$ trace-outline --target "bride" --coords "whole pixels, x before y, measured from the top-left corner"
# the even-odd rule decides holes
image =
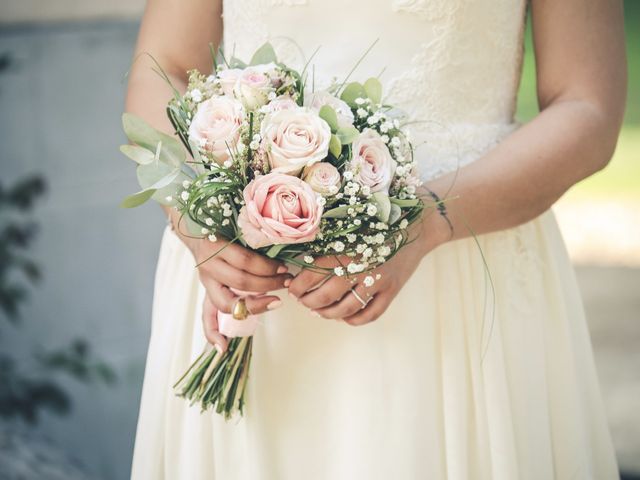
[[[603,168],[612,156],[623,114],[626,77],[621,1],[605,0],[531,0],[540,114],[524,126],[513,123],[522,58],[526,0],[188,0],[149,0],[140,29],[137,51],[153,54],[177,86],[184,87],[187,69],[212,70],[208,42],[245,59],[268,39],[283,62],[299,66],[319,46],[314,60],[317,84],[346,75],[368,45],[380,39],[355,72],[358,78],[381,75],[388,101],[406,110],[425,186],[448,200],[447,215],[426,214],[414,241],[380,269],[381,277],[368,292],[374,298],[364,309],[348,282],[305,271],[295,276],[284,266],[232,244],[216,257],[194,268],[223,245],[186,237],[177,227],[176,211],[167,211],[170,224],[164,234],[157,271],[152,328],[132,470],[133,479],[312,480],[440,479],[471,480],[616,479],[618,472],[601,400],[581,300],[559,231],[549,207],[573,184]],[[224,350],[227,340],[217,331],[216,312],[229,312],[236,300],[231,289],[273,292],[246,302],[251,313],[264,313],[255,340],[245,417],[229,422],[173,396],[172,385],[208,341]],[[173,133],[163,110],[171,93],[143,55],[131,71],[126,109]]]

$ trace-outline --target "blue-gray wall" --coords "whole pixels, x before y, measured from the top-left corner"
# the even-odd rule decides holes
[[[46,198],[37,206],[37,217],[42,229],[33,251],[44,272],[44,280],[34,291],[23,313],[24,325],[21,329],[32,340],[49,348],[64,345],[72,338],[78,336],[90,339],[98,354],[109,361],[118,373],[119,382],[112,387],[88,387],[68,381],[76,405],[69,419],[47,418],[42,429],[105,479],[125,479],[128,474],[149,330],[154,269],[163,221],[159,208],[155,204],[132,210],[119,209],[118,203],[126,194],[137,190],[132,163],[119,153],[118,146],[125,141],[119,128],[126,85],[123,78],[131,58],[138,26],[133,21],[6,28],[0,29],[0,53],[9,53],[11,67],[0,75],[0,177],[4,186],[27,174],[40,173],[46,178],[49,188]],[[32,345],[16,341],[16,348],[29,349]]]

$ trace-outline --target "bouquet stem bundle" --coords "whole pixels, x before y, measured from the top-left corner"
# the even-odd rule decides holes
[[[215,411],[228,419],[238,413],[242,414],[245,401],[245,393],[251,360],[253,337],[237,337],[230,339],[227,352],[220,352],[207,343],[203,352],[194,362],[174,386],[179,396],[189,400],[192,404],[199,403],[203,411],[215,406]]]

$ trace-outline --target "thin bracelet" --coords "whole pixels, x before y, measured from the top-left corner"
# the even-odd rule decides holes
[[[426,188],[427,191],[432,198],[436,204],[437,209],[439,213],[447,223],[449,227],[450,231],[450,238],[452,238],[454,234],[454,229],[453,225],[448,216],[447,213],[446,205],[436,193],[428,188]]]

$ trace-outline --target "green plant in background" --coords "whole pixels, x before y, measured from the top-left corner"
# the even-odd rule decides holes
[[[624,5],[626,41],[629,76],[627,104],[624,124],[614,157],[607,168],[577,185],[567,195],[572,198],[606,198],[640,200],[640,27],[640,0],[625,0]],[[519,92],[517,116],[520,121],[527,121],[538,113],[535,73],[535,63],[531,30],[531,23],[529,17],[525,41],[525,53],[522,79]]]
[[[68,347],[50,351],[43,348],[28,358],[17,358],[2,348],[0,355],[0,417],[7,419],[20,418],[29,422],[37,421],[39,413],[44,409],[61,414],[69,411],[72,399],[63,387],[57,374],[65,374],[84,382],[100,381],[110,383],[116,379],[113,371],[103,362],[94,358],[87,342],[76,338]],[[7,328],[14,330],[21,324],[21,306],[28,300],[30,291],[41,278],[40,269],[28,254],[28,249],[37,234],[37,224],[29,217],[37,198],[44,193],[45,185],[41,177],[30,177],[6,188],[0,182],[0,313],[7,321],[0,324],[0,347],[6,338],[5,332],[15,335],[19,332],[6,332]]]

